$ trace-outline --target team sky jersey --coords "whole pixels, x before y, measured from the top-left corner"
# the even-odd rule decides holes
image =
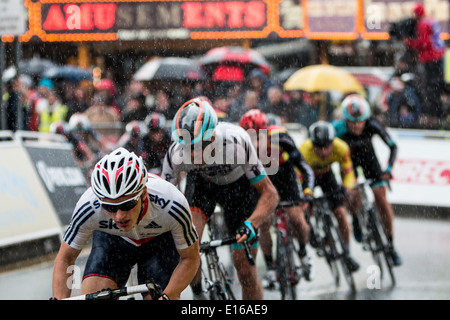
[[[378,134],[390,149],[390,154],[388,162],[388,168],[392,168],[397,155],[397,146],[382,124],[374,117],[370,117],[366,122],[364,129],[361,135],[357,136],[353,135],[348,129],[345,120],[338,120],[333,122],[338,137],[345,141],[349,146],[352,159],[357,160],[359,156],[364,156],[364,159],[377,159],[371,140],[374,135]]]
[[[188,203],[183,194],[173,185],[153,174],[149,174],[149,178],[147,184],[146,183],[148,195],[144,202],[144,208],[141,219],[138,224],[129,231],[121,231],[107,213],[101,206],[100,202],[93,192],[91,188],[87,189],[81,197],[75,207],[71,222],[64,235],[63,241],[74,249],[81,250],[95,229],[110,234],[120,236],[128,242],[134,245],[138,246],[151,240],[159,235],[170,231],[177,249],[183,249],[188,247],[195,243],[198,238],[195,228],[193,227],[191,215]]]
[[[165,156],[161,177],[174,184],[178,184],[178,179],[181,171],[198,173],[208,181],[220,185],[225,185],[236,181],[244,175],[248,178],[251,183],[256,183],[263,179],[266,175],[265,169],[258,157],[250,137],[244,129],[236,125],[224,122],[220,122],[216,127],[214,133],[215,141],[207,146],[203,152],[203,155],[206,163],[202,166],[191,162],[190,158],[190,154],[184,155],[184,150],[190,150],[189,147],[178,143],[173,143]]]
[[[319,157],[314,151],[314,147],[310,139],[307,139],[300,147],[300,151],[308,164],[310,165],[313,170],[316,177],[319,177],[332,170],[331,165],[335,162],[339,162],[343,185],[348,188],[353,188],[355,184],[355,177],[353,169],[353,166],[348,145],[342,140],[336,137],[333,141],[333,153],[325,160]]]

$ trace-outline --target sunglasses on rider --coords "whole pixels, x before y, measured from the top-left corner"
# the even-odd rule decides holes
[[[121,203],[116,204],[104,203],[101,204],[102,208],[107,211],[111,213],[115,213],[119,210],[124,211],[129,211],[133,209],[137,204],[142,193],[142,192],[135,197],[131,199]]]

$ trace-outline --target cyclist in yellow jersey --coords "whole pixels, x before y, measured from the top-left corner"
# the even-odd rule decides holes
[[[336,162],[339,164],[342,181],[343,186],[351,193],[356,181],[353,169],[353,166],[348,145],[342,140],[336,137],[335,129],[330,123],[323,121],[318,121],[310,126],[309,130],[310,138],[305,141],[299,148],[306,162],[310,165],[314,172],[315,178],[315,185],[320,186],[324,194],[330,194],[329,200],[329,204],[337,220],[339,229],[346,245],[344,254],[347,255],[345,259],[348,266],[351,271],[355,271],[359,269],[359,264],[349,255],[350,227],[347,218],[347,210],[344,204],[344,196],[332,169],[332,164]]]

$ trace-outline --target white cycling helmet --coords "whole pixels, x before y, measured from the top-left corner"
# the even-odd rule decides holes
[[[148,176],[147,171],[144,165],[142,158],[124,148],[121,147],[104,156],[96,165],[91,175],[91,186],[95,194],[102,202],[104,198],[112,199],[116,199],[120,197],[135,194],[143,190],[147,182]]]

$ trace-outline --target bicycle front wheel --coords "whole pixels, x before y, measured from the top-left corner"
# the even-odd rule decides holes
[[[322,246],[321,250],[322,254],[325,258],[328,265],[330,269],[331,274],[336,287],[340,287],[340,278],[338,265],[337,263],[339,256],[335,242],[334,238],[331,231],[332,225],[332,221],[326,218],[327,216],[323,214],[320,215],[321,218],[317,220],[316,230],[320,230]]]
[[[292,247],[290,247],[288,241],[285,241],[285,239],[281,232],[277,232],[277,250],[276,254],[277,274],[278,281],[280,286],[281,298],[283,300],[296,300],[297,297],[296,293],[296,289],[294,281],[295,277],[295,269],[293,253]]]
[[[382,260],[380,255],[384,255],[384,260],[389,274],[391,278],[392,285],[395,286],[396,282],[395,276],[393,270],[393,264],[388,244],[387,243],[387,237],[384,229],[379,219],[378,215],[376,211],[372,209],[368,212],[369,216],[369,221],[371,228],[376,249],[376,253],[378,256],[376,260],[380,268],[381,278],[383,278],[383,271]]]
[[[354,280],[352,271],[349,269],[345,260],[345,243],[337,227],[333,221],[331,216],[329,214],[327,217],[328,232],[328,236],[331,241],[334,245],[334,249],[335,253],[338,257],[342,268],[342,272],[347,283],[352,293],[356,292],[356,286]]]

